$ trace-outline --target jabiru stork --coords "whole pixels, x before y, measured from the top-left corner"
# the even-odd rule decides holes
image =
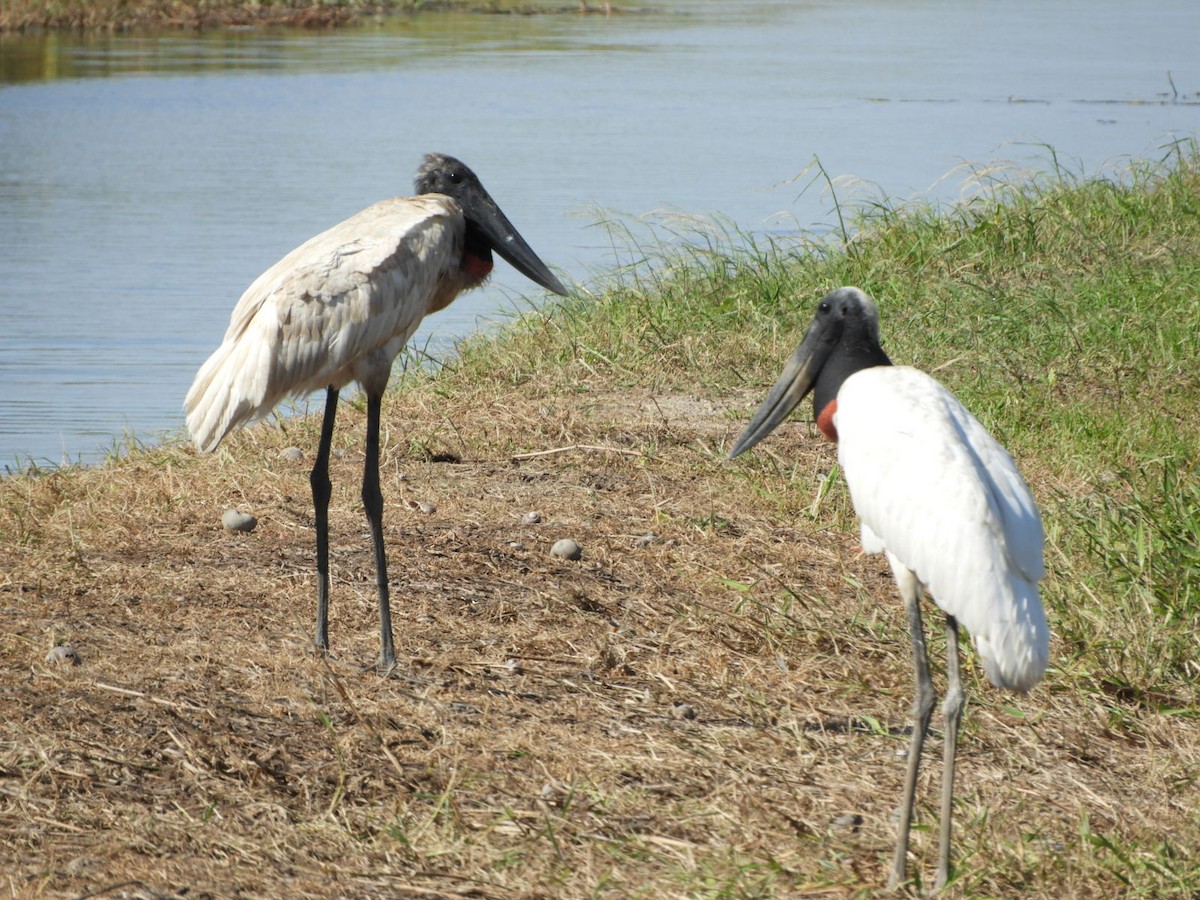
[[[381,665],[386,673],[395,667],[379,478],[380,403],[395,359],[425,316],[446,307],[462,292],[481,284],[493,268],[493,250],[538,285],[563,296],[567,290],[521,237],[469,167],[448,155],[428,154],[416,173],[414,197],[395,197],[373,205],[302,244],[258,277],[239,299],[221,345],[200,368],[185,399],[186,425],[198,450],[211,452],[231,430],[267,414],[283,399],[325,389],[326,395],[319,447],[310,478],[315,514],[318,593],[315,645],[328,650],[328,508],[331,492],[328,464],[339,391],[353,380],[361,386],[367,398],[367,428],[362,498],[372,534],[381,632]]]
[[[1037,586],[1043,575],[1043,529],[1034,499],[1008,453],[946,387],[916,368],[893,365],[879,343],[878,311],[871,297],[855,287],[842,287],[821,299],[810,327],[771,391],[729,453],[731,460],[765,438],[812,390],[817,427],[837,446],[838,459],[860,522],[863,551],[886,554],[907,611],[916,670],[913,725],[889,889],[906,881],[907,849],[920,757],[936,698],[930,675],[919,603],[923,587],[944,614],[947,640],[947,685],[943,708],[945,735],[937,888],[943,888],[949,877],[952,796],[958,728],[964,701],[958,661],[958,624],[968,628],[990,681],[999,687],[1027,693],[1041,679],[1048,661],[1049,633]]]

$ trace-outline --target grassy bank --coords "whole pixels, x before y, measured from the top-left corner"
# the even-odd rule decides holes
[[[863,557],[834,452],[800,416],[743,460],[723,456],[799,337],[817,298],[835,284],[856,283],[878,298],[888,353],[936,373],[1014,453],[1042,506],[1048,535],[1044,594],[1054,635],[1052,670],[1028,698],[990,689],[970,652],[956,822],[957,892],[963,896],[1040,897],[1186,896],[1200,887],[1200,731],[1195,644],[1200,624],[1200,414],[1200,155],[1183,145],[1115,180],[1079,181],[1054,171],[1035,183],[990,182],[980,200],[950,213],[878,205],[849,224],[854,239],[770,244],[741,234],[695,233],[596,296],[526,316],[496,338],[470,340],[440,373],[407,372],[385,404],[384,494],[402,679],[379,679],[371,554],[358,496],[363,413],[348,403],[334,441],[332,660],[310,654],[313,585],[308,465],[280,452],[316,446],[319,421],[300,419],[254,427],[204,459],[182,444],[136,451],[105,466],[0,481],[0,883],[19,896],[122,895],[507,897],[868,895],[882,887],[893,835],[912,679],[906,623],[882,558]],[[920,787],[914,868],[929,873],[935,851],[936,741]],[[252,535],[224,533],[218,517],[232,505],[260,516]],[[62,641],[78,648],[82,666],[49,666],[44,654]],[[556,538],[577,538],[585,556],[574,564],[547,555]]]
[[[504,12],[544,12],[554,9],[541,5],[503,0],[6,0],[0,8],[0,33],[39,29],[52,30],[126,31],[131,30],[202,29],[269,25],[314,28],[329,28],[361,22],[384,14],[453,9]],[[576,5],[568,8],[573,12],[580,9]]]

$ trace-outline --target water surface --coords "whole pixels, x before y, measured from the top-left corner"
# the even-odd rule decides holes
[[[300,242],[380,198],[409,192],[413,170],[428,149],[453,153],[471,164],[533,247],[567,279],[592,282],[616,261],[599,216],[722,215],[744,230],[783,234],[832,222],[829,196],[794,179],[818,157],[827,173],[865,181],[864,193],[954,200],[963,188],[963,162],[1048,166],[1047,145],[1074,172],[1116,171],[1128,157],[1159,156],[1170,139],[1200,133],[1199,3],[1181,0],[1136,4],[1075,0],[1018,6],[942,0],[812,2],[756,0],[646,0],[612,16],[424,14],[337,32],[250,30],[150,36],[49,36],[0,40],[0,466],[98,460],[125,433],[150,441],[179,431],[182,398],[197,367],[220,340],[237,297],[260,272]],[[538,292],[501,262],[492,283],[427,320],[414,343],[435,353]]]

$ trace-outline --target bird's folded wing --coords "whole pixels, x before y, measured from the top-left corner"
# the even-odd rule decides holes
[[[331,385],[340,387],[355,378],[354,364],[371,353],[386,351],[388,364],[420,322],[440,274],[451,262],[456,234],[461,234],[461,216],[445,197],[396,198],[378,203],[302,244],[257,278],[237,302],[224,341],[200,369],[185,402],[189,429],[198,447],[211,450],[230,429],[266,413],[288,395],[301,394]]]
[[[919,577],[939,606],[969,628],[982,652],[990,651],[989,675],[1001,685],[1018,688],[1045,667],[1047,632],[1036,584],[1042,576],[1043,531],[1034,501],[1010,456],[949,391],[925,373],[906,367],[879,367],[861,371],[848,378],[838,394],[839,457],[857,514],[872,535]]]

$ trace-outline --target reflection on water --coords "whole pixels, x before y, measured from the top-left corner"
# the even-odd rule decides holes
[[[236,298],[256,275],[301,241],[386,195],[408,192],[413,170],[425,150],[452,152],[471,164],[540,255],[567,276],[587,281],[613,266],[612,248],[593,211],[633,217],[664,210],[726,215],[738,228],[782,233],[831,221],[828,199],[791,181],[817,157],[829,174],[857,176],[889,196],[957,197],[960,179],[938,180],[964,160],[1044,164],[1046,143],[1077,173],[1153,152],[1173,134],[1197,134],[1200,67],[1191,40],[1200,30],[1200,7],[1191,0],[1170,0],[1139,7],[1072,0],[1020,10],[936,0],[912,3],[743,0],[662,0],[614,16],[423,14],[333,33],[249,29],[152,36],[49,36],[0,39],[0,467],[19,457],[43,463],[97,458],[125,429],[152,436],[181,426],[180,404],[194,370],[219,341]],[[439,352],[530,290],[523,278],[500,264],[492,286],[465,296],[427,322],[415,342]]]
[[[512,15],[438,11],[411,15],[396,14],[365,25],[344,27],[335,32],[280,28],[243,28],[144,35],[63,33],[38,37],[0,36],[0,81],[7,83],[105,76],[189,74],[355,72],[491,52],[526,55],[561,48],[563,14]],[[642,20],[653,15],[647,11],[635,14]]]
[[[668,0],[645,4],[625,4],[612,16],[580,15],[576,4],[546,2],[539,5],[521,0],[502,0],[488,4],[496,9],[482,12],[443,10],[383,16],[334,31],[272,27],[249,27],[149,34],[49,34],[41,36],[0,35],[0,83],[143,74],[342,73],[432,64],[451,65],[463,57],[497,54],[505,66],[536,64],[540,55],[564,51],[590,53],[631,48],[646,31],[657,32],[667,42],[676,29],[762,27],[776,20],[789,4],[780,0],[752,0],[744,3],[707,0]]]

